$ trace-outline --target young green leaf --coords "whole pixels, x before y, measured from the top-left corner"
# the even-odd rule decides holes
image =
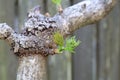
[[[63,53],[64,49],[65,50],[64,46],[58,46],[58,49],[59,53]]]
[[[64,41],[63,35],[58,32],[56,32],[53,36],[53,38],[54,42],[58,45],[57,52],[59,53],[63,53],[63,51],[67,51],[71,53],[74,53],[74,50],[80,43],[79,39],[78,42],[75,38],[75,36],[74,36],[70,38],[68,38]],[[65,43],[65,44],[64,45],[64,43]]]
[[[63,46],[64,44],[64,40],[63,35],[58,32],[57,32],[53,35],[53,39],[55,43],[59,46]]]
[[[74,53],[74,49],[80,44],[80,41],[77,41],[75,38],[75,36],[72,37],[68,39],[67,37],[66,41],[65,50],[69,52]]]
[[[52,0],[53,3],[57,5],[60,5],[61,4],[61,0]]]

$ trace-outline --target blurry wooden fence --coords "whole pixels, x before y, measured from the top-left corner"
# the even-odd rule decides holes
[[[48,62],[48,80],[120,80],[120,0],[119,0],[116,6],[112,12],[105,18],[101,21],[93,25],[90,25],[82,28],[74,33],[77,37],[78,40],[79,38],[82,42],[80,46],[76,48],[76,53],[71,55],[72,54],[66,53],[49,57]],[[43,14],[47,11],[53,16],[56,12],[56,6],[50,1],[52,0],[0,0],[0,23],[2,22],[6,22],[11,26],[18,32],[23,25],[26,18],[27,12],[29,10],[35,6],[37,5],[41,5]],[[0,41],[0,80],[15,80],[16,78],[17,63],[17,59],[12,53],[9,49],[11,49],[2,41]],[[83,1],[81,0],[62,0],[63,9],[69,6],[78,2]]]

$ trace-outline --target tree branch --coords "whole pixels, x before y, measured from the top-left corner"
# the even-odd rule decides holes
[[[5,23],[1,23],[0,26],[0,39],[6,39],[7,38],[14,32],[12,28],[10,27]]]
[[[40,7],[36,7],[31,10],[28,14],[28,18],[26,22],[25,23],[23,30],[19,34],[17,33],[10,27],[6,24],[4,23],[0,24],[0,39],[6,40],[9,44],[14,52],[14,54],[18,56],[19,58],[19,65],[17,77],[18,80],[24,80],[28,79],[37,80],[44,80],[44,79],[46,76],[45,64],[46,62],[46,57],[43,56],[46,56],[51,55],[57,53],[56,51],[57,45],[54,41],[53,38],[54,33],[58,31],[64,36],[65,36],[68,34],[70,34],[82,26],[84,26],[95,22],[100,20],[108,14],[114,5],[115,4],[115,0],[88,0],[81,2],[65,9],[62,11],[61,11],[53,17],[49,17],[45,16],[40,13]]]
[[[95,23],[95,22],[100,20],[108,14],[112,9],[115,3],[115,0],[85,0],[85,1],[78,3],[72,6],[65,9],[62,14],[61,14],[67,23],[66,25],[68,26],[68,32],[70,32],[70,33],[75,31],[77,29],[83,26],[90,24]]]
[[[55,45],[52,40],[52,35],[50,33],[54,32],[53,30],[55,29],[43,30],[44,31],[33,30],[35,29],[33,25],[31,25],[32,27],[32,30],[31,27],[29,28],[28,28],[29,26],[25,27],[23,31],[21,31],[23,32],[19,34],[15,32],[12,28],[5,23],[1,23],[0,26],[0,39],[7,41],[11,47],[11,51],[12,49],[13,51],[17,56],[21,57],[30,55],[35,54],[43,54],[41,55],[46,56],[50,54],[55,54],[54,50],[56,47],[57,46],[53,47]],[[29,21],[27,22],[30,24]]]
[[[19,58],[19,65],[18,69],[17,78],[16,80],[46,80],[47,76],[46,75],[47,70],[46,72],[46,62],[47,64],[46,60],[47,61],[46,57],[43,57],[43,56],[39,54],[39,55],[26,56]]]
[[[0,39],[4,39],[8,41],[14,52],[17,56],[22,56],[34,54],[41,54],[46,56],[50,54],[54,54],[56,53],[55,51],[57,47],[57,43],[56,45],[53,39],[53,34],[58,31],[65,36],[65,35],[70,34],[82,26],[90,24],[100,20],[108,14],[113,7],[115,3],[115,0],[87,0],[82,2],[81,2],[65,9],[61,12],[57,14],[53,17],[47,17],[40,13],[40,7],[38,6],[30,10],[28,14],[28,18],[26,22],[25,23],[24,27],[20,34],[17,33],[5,23],[0,24]]]

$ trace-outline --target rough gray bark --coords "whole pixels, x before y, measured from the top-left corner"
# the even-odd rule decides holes
[[[115,0],[87,0],[80,3],[74,5],[63,10],[62,12],[58,13],[53,17],[49,17],[45,16],[40,13],[40,7],[36,7],[31,10],[28,14],[28,18],[26,22],[25,23],[24,27],[21,32],[22,33],[17,33],[10,27],[7,24],[3,23],[0,24],[0,39],[6,40],[9,44],[14,52],[14,54],[18,56],[20,60],[17,77],[18,80],[44,80],[44,76],[46,71],[45,66],[46,60],[45,62],[46,56],[56,54],[56,50],[57,46],[54,42],[53,40],[53,36],[54,32],[58,31],[65,36],[72,33],[74,31],[82,26],[90,24],[100,20],[107,15],[112,8],[115,3]]]
[[[19,64],[18,71],[17,80],[46,80],[46,60],[44,56],[43,58],[43,56],[39,54],[39,55],[26,56],[25,58],[25,56],[20,58],[19,59]]]

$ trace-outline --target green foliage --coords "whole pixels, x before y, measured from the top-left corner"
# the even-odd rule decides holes
[[[64,39],[62,35],[58,32],[57,32],[52,36],[54,37],[54,41],[57,45],[62,46],[64,45]]]
[[[61,0],[52,0],[53,3],[57,5],[60,5],[61,4]]]
[[[68,38],[66,39],[65,50],[69,52],[74,53],[74,50],[80,43],[79,39],[78,42],[75,38],[75,36],[74,36],[70,38]]]
[[[74,53],[74,50],[80,43],[79,39],[78,42],[75,38],[75,36],[71,37],[72,38],[67,38],[65,41],[63,37],[59,32],[57,32],[53,35],[54,37],[54,41],[58,46],[58,53],[62,53],[63,51],[67,51],[71,53]]]

